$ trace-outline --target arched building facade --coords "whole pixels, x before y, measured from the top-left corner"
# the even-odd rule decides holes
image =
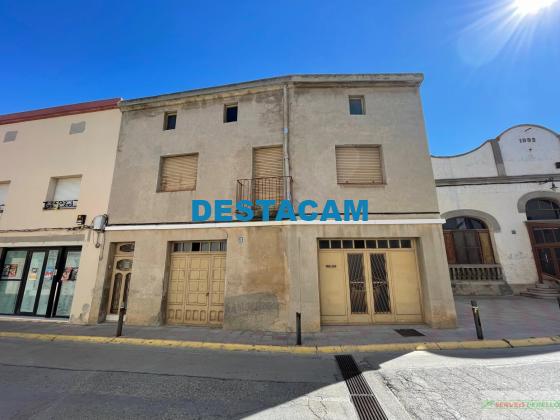
[[[454,156],[432,156],[432,162],[441,214],[447,221],[443,228],[451,280],[455,294],[494,295],[521,293],[539,297],[555,295],[549,288],[560,286],[560,192],[556,188],[560,183],[560,138],[557,132],[541,126],[525,124],[512,127],[472,151]]]

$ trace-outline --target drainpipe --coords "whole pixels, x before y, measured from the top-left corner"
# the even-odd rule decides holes
[[[289,108],[288,85],[284,83],[283,88],[283,158],[284,176],[289,177],[286,180],[286,195],[288,200],[292,202],[292,191],[290,179],[290,169],[289,146]]]

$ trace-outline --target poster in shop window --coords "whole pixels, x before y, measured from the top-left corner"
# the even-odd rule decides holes
[[[65,267],[64,272],[63,271],[61,280],[64,281],[70,281],[72,278],[72,272],[73,268],[71,267]]]
[[[3,266],[2,274],[2,278],[5,278],[12,279],[17,277],[18,265],[16,264],[7,264]]]

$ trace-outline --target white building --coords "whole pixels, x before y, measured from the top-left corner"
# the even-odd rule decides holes
[[[557,291],[548,289],[559,285],[560,268],[560,196],[554,183],[560,181],[560,136],[551,129],[534,125],[517,125],[505,131],[494,139],[487,141],[472,151],[454,156],[432,157],[434,175],[441,214],[447,221],[444,232],[451,279],[455,294],[502,294],[526,292],[528,288],[532,288],[529,293],[536,297],[555,296]]]

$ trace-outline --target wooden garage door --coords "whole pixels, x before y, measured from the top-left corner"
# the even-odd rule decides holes
[[[213,324],[218,325],[223,323],[225,279],[225,253],[173,253],[171,257],[167,307],[167,323],[173,325],[202,325]]]

